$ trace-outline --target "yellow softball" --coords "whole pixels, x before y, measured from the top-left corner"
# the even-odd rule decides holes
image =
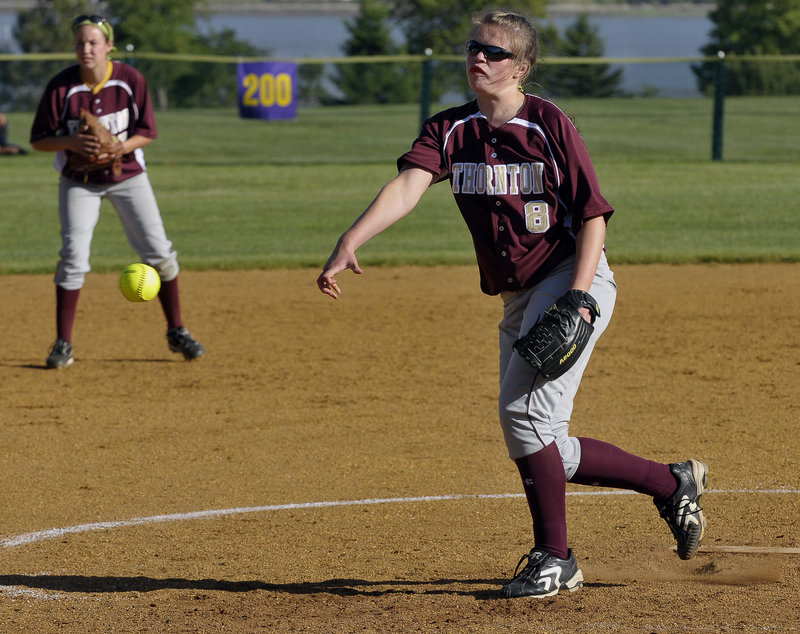
[[[161,283],[160,277],[157,271],[152,267],[143,263],[135,263],[126,267],[123,271],[119,279],[119,287],[124,297],[131,302],[136,302],[149,301],[156,297],[160,289]]]

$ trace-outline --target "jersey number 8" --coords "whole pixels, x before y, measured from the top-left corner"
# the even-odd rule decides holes
[[[549,207],[547,203],[542,201],[532,201],[525,204],[526,229],[531,233],[543,233],[547,231],[550,226]]]

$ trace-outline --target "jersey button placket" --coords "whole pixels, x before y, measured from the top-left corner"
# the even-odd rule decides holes
[[[499,223],[498,228],[498,241],[500,241],[500,236],[505,234],[505,226]],[[508,256],[508,252],[507,248],[501,248],[500,253],[501,257],[507,260]],[[496,137],[492,137],[490,143],[492,146],[496,146],[498,141]],[[510,276],[506,278],[507,283],[512,284],[514,283],[514,278]],[[492,151],[490,155],[492,159],[497,159],[497,151]],[[494,205],[498,208],[502,206],[501,200],[496,200]]]
[[[500,244],[502,241],[501,236],[504,236],[506,228],[503,224],[498,224],[497,231],[498,229],[498,245],[500,248],[500,256],[506,260],[504,268],[506,268],[509,266],[508,259],[508,249],[504,245]],[[513,285],[514,283],[514,277],[510,276],[506,278],[507,283]],[[495,204],[498,208],[502,205],[501,201],[497,200]]]
[[[504,234],[505,230],[505,226],[501,224],[498,226],[498,230],[499,234]],[[507,258],[507,251],[504,247],[500,252],[501,257]],[[512,277],[507,277],[507,281],[510,285],[514,281]],[[500,205],[499,200],[497,203],[498,207]]]

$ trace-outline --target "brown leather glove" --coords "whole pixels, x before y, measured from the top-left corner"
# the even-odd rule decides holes
[[[101,147],[94,156],[86,156],[72,152],[68,159],[68,169],[78,172],[88,172],[105,169],[110,165],[115,176],[119,176],[122,172],[122,143],[103,126],[95,115],[81,107],[80,114],[80,121],[77,132],[95,136]],[[99,162],[97,157],[104,154],[109,154],[112,158]]]

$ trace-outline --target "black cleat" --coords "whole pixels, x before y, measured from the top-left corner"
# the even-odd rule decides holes
[[[169,349],[174,352],[179,352],[183,354],[186,360],[192,360],[204,355],[204,349],[201,344],[191,337],[189,330],[184,327],[177,327],[167,330],[167,336]]]
[[[686,560],[690,559],[696,554],[705,530],[706,520],[699,502],[707,483],[708,475],[708,467],[703,461],[691,459],[685,462],[670,464],[670,470],[678,482],[678,487],[674,494],[667,500],[654,499],[654,503],[662,517],[667,523],[677,541],[677,552],[680,558]]]
[[[506,598],[529,597],[541,598],[552,596],[565,589],[575,593],[583,584],[583,575],[577,564],[573,551],[568,549],[568,559],[561,559],[540,548],[533,548],[529,554],[523,556],[517,566],[514,579],[501,588],[501,592]],[[528,562],[521,572],[517,573],[518,568],[527,557]]]
[[[74,360],[71,344],[68,341],[58,338],[54,344],[46,360],[46,366],[51,369],[64,368],[73,364]]]

